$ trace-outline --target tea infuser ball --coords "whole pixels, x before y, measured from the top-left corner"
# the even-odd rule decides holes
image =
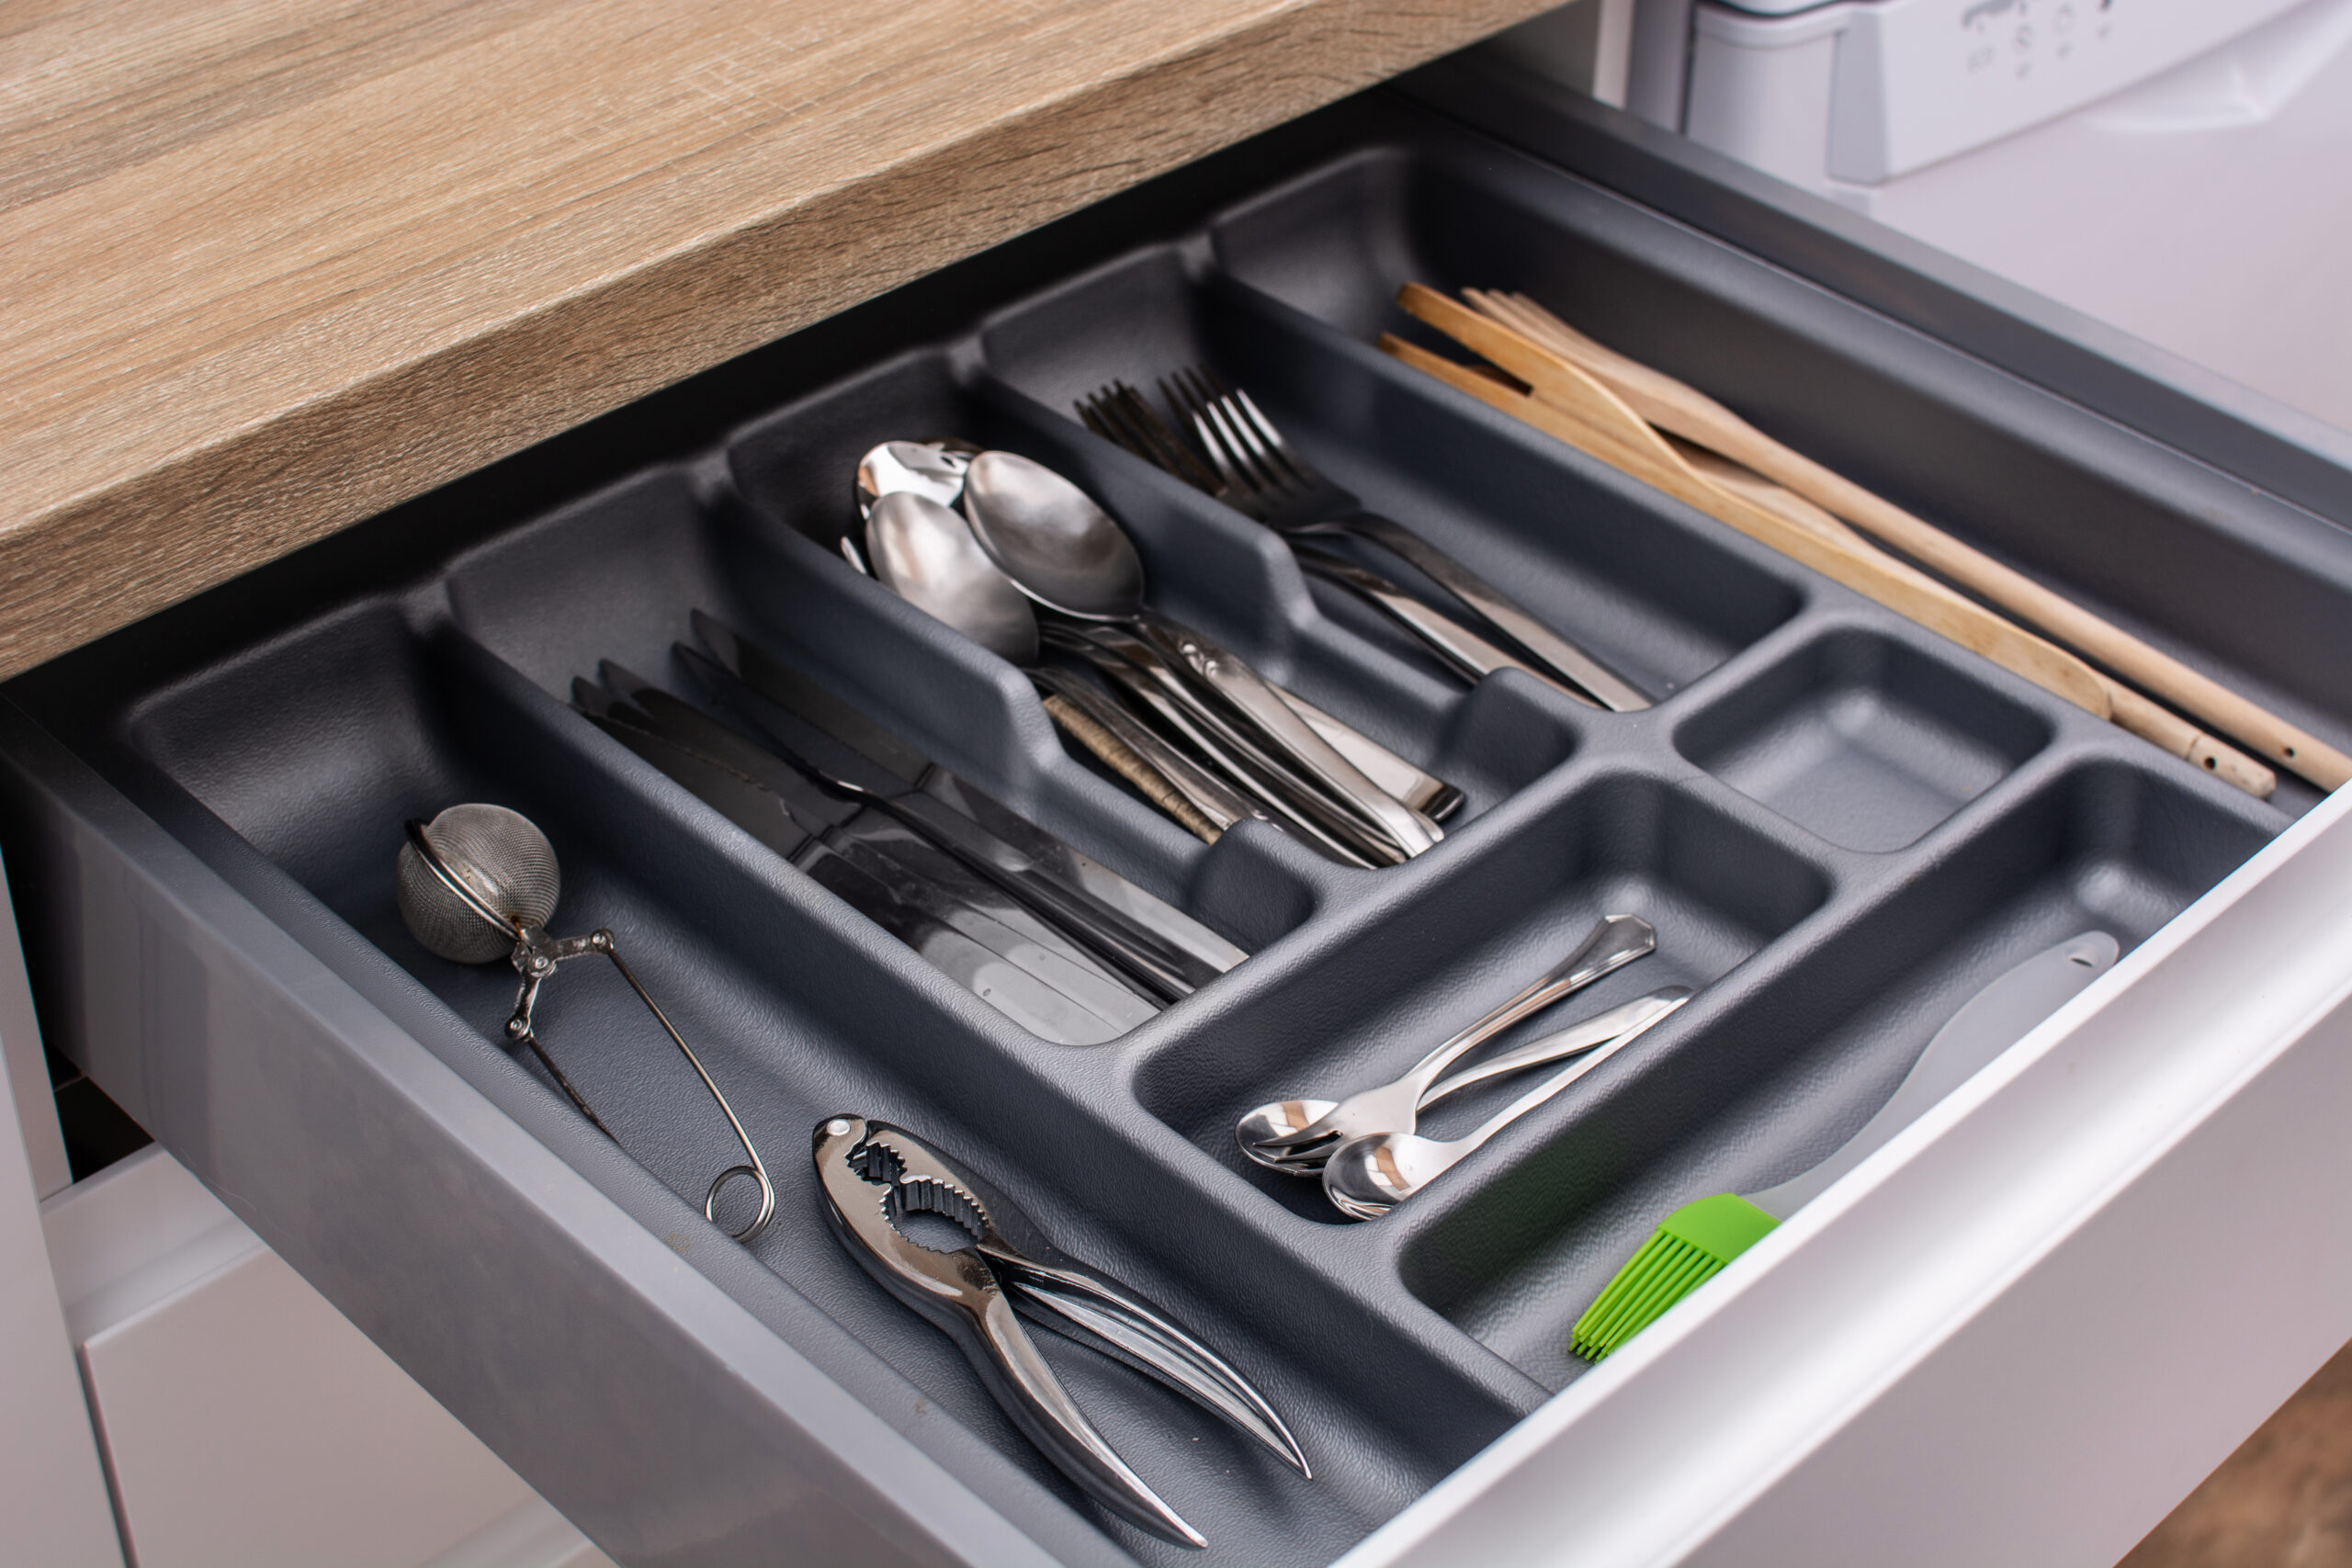
[[[447,807],[424,827],[424,836],[447,870],[487,904],[517,926],[544,927],[555,913],[561,886],[557,858],[548,839],[527,818],[511,809],[487,803],[466,803]],[[396,901],[405,925],[420,943],[437,955],[457,962],[482,964],[512,953],[516,939],[513,930],[500,931],[442,882],[412,843],[401,844],[396,872]]]

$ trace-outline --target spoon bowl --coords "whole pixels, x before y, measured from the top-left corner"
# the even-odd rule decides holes
[[[1244,1156],[1258,1165],[1290,1174],[1314,1175],[1320,1168],[1320,1156],[1329,1151],[1325,1145],[1314,1145],[1306,1152],[1279,1145],[1274,1141],[1293,1135],[1330,1113],[1337,1104],[1331,1100],[1309,1099],[1280,1101],[1260,1106],[1238,1120],[1236,1126],[1237,1140]]]
[[[947,441],[923,442],[895,440],[882,443],[868,451],[858,462],[856,479],[861,513],[870,513],[874,503],[886,494],[904,492],[918,494],[943,506],[953,507],[961,498],[973,450],[962,443]]]
[[[1399,1078],[1355,1093],[1340,1102],[1296,1100],[1272,1102],[1246,1113],[1237,1123],[1237,1136],[1250,1157],[1273,1168],[1310,1171],[1345,1138],[1391,1131],[1414,1132],[1419,1109],[1438,1098],[1432,1088],[1446,1070],[1496,1035],[1656,950],[1656,929],[1637,916],[1612,913],[1597,921],[1574,951],[1522,990],[1427,1054]],[[1550,1060],[1601,1043],[1639,1019],[1622,1007],[1537,1043],[1535,1061]],[[1283,1126],[1293,1109],[1311,1104],[1323,1107],[1316,1120],[1295,1126]]]
[[[1052,608],[1088,620],[1125,620],[1139,615],[1144,608],[1145,575],[1142,564],[1124,529],[1076,485],[1049,468],[1012,453],[990,449],[972,458],[964,479],[963,506],[981,549],[1022,591]]]
[[[1331,1151],[1320,1175],[1326,1196],[1344,1213],[1355,1219],[1379,1218],[1476,1151],[1514,1122],[1567,1089],[1687,1003],[1693,992],[1679,986],[1664,987],[1616,1010],[1628,1022],[1604,1043],[1582,1053],[1570,1066],[1524,1094],[1465,1136],[1442,1141],[1411,1133],[1383,1131],[1350,1138]]]
[[[1323,1190],[1336,1207],[1353,1219],[1376,1219],[1450,1168],[1462,1156],[1453,1145],[1415,1134],[1391,1132],[1349,1140],[1334,1152],[1322,1168]]]
[[[1035,663],[1039,651],[1038,627],[1028,601],[982,551],[963,519],[941,503],[910,490],[881,494],[874,502],[866,519],[866,547],[876,580],[914,605],[1019,667]]]

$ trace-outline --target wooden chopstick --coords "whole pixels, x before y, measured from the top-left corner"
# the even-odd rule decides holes
[[[2324,790],[2352,782],[2352,757],[2051,590],[1768,435],[1689,385],[1594,342],[1524,295],[1464,290],[1473,307],[1561,356],[1611,390],[1640,417],[1659,430],[1698,444],[1766,477],[2005,610]]]
[[[1519,331],[1416,284],[1398,296],[1404,308],[1498,367],[1520,385],[1507,383],[1387,334],[1380,342],[1384,351],[1657,488],[2095,715],[2116,723],[2258,797],[2269,795],[2277,781],[2268,769],[2115,682],[2080,660],[1866,542],[1838,520],[1767,479],[1687,446],[1679,449],[1596,378]]]

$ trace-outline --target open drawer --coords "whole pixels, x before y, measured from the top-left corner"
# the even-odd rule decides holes
[[[47,1032],[249,1224],[608,1553],[627,1562],[1490,1562],[2075,1560],[2115,1554],[2352,1329],[2338,1149],[2352,955],[2352,828],[2305,785],[2258,802],[1374,350],[1398,282],[1527,288],[2340,744],[2352,736],[2352,535],[1595,185],[1375,94],[1171,175],[712,372],[18,678],[0,723],[0,835]],[[1434,851],[1383,870],[1341,865],[1259,822],[1204,844],[1067,750],[1023,676],[842,563],[857,457],[879,440],[947,434],[1045,460],[1096,495],[1135,536],[1159,605],[1464,793]],[[739,627],[980,789],[1250,951],[1247,962],[1102,1044],[1055,1044],[989,1005],[584,718],[566,699],[607,658],[661,679],[698,610]],[[1151,1384],[1048,1346],[1080,1404],[1211,1544],[1190,1554],[1100,1512],[1021,1438],[946,1340],[875,1288],[826,1228],[805,1140],[842,1111],[912,1127],[1016,1197],[1060,1243],[1170,1306],[1273,1396],[1317,1471],[1308,1483]],[[1073,399],[1204,362],[1247,387],[1317,466],[1578,635],[1655,702],[1602,713],[1511,671],[1467,685],[1295,562],[1278,536],[1082,429]],[[1385,1077],[1524,983],[1608,910],[1650,919],[1659,952],[1595,987],[1578,1012],[1671,982],[1698,988],[1690,1006],[1383,1220],[1359,1225],[1233,1147],[1234,1117],[1271,1096]],[[768,1156],[779,1211],[749,1247],[701,1218],[702,1181],[730,1155],[698,1086],[623,1003],[584,983],[547,1027],[616,1143],[498,1038],[513,981],[425,952],[393,908],[401,821],[469,798],[516,807],[546,829],[564,865],[563,930],[611,926]],[[1792,1174],[1865,1121],[1956,1004],[2023,956],[2094,925],[2127,950],[2117,970],[1607,1363],[1570,1356],[1568,1325],[1667,1209]],[[2139,1433],[2098,1506],[2060,1508],[2083,1447]],[[2201,1401],[2188,1441],[2146,1436],[2187,1387]]]

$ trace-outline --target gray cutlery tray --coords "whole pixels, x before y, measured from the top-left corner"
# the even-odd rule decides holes
[[[275,1246],[611,1553],[642,1561],[733,1562],[887,1541],[916,1559],[1010,1560],[1009,1540],[1068,1562],[1327,1563],[1578,1374],[1567,1326],[1658,1218],[1682,1201],[1792,1176],[1866,1121],[1945,1015],[2007,964],[2088,926],[2139,943],[2317,798],[2294,782],[2259,804],[1678,505],[1386,359],[1370,346],[1401,280],[1520,288],[2340,742],[2352,739],[2352,539],[2142,438],[1596,186],[1375,93],[1184,170],[661,394],[17,679],[0,719],[0,831],[47,1031]],[[1444,844],[1406,867],[1351,871],[1258,824],[1205,847],[1063,748],[1023,676],[854,573],[833,554],[856,454],[884,437],[956,434],[1044,459],[1095,492],[1136,537],[1160,606],[1466,791]],[[699,607],[769,644],[975,784],[1252,949],[1248,964],[1117,1042],[1077,1049],[1027,1036],[567,708],[568,683],[609,656],[676,685],[667,649]],[[806,1151],[814,1122],[842,1109],[902,1122],[989,1175],[1058,1239],[1172,1308],[1271,1392],[1317,1467],[1310,1485],[1155,1385],[1057,1344],[1047,1351],[1112,1440],[1212,1541],[1199,1555],[1147,1538],[1086,1504],[1001,1417],[946,1340],[882,1295],[822,1226]],[[1357,603],[1302,578],[1273,535],[1083,432],[1069,401],[1115,376],[1138,383],[1196,360],[1247,387],[1317,465],[1575,634],[1659,700],[1639,715],[1596,713],[1513,672],[1464,688]],[[1704,987],[1687,1010],[1381,1224],[1343,1224],[1314,1188],[1248,1167],[1229,1128],[1255,1102],[1385,1077],[1623,910],[1655,922],[1661,947],[1520,1036],[1670,982]],[[725,1087],[779,1179],[777,1222],[746,1250],[695,1213],[729,1145],[699,1088],[609,974],[565,972],[542,1010],[542,1033],[621,1139],[616,1151],[496,1043],[512,975],[426,955],[392,910],[400,821],[465,798],[514,806],[548,830],[566,874],[559,931],[605,924]],[[874,1480],[817,1390],[843,1390],[998,1516],[993,1537],[933,1483]],[[396,1069],[387,1033],[420,1043],[479,1099],[450,1112]],[[695,1270],[742,1310],[723,1324],[669,1308],[662,1270]],[[791,1397],[742,1371],[773,1338],[812,1379]],[[559,1200],[580,1178],[619,1207],[621,1225]]]

